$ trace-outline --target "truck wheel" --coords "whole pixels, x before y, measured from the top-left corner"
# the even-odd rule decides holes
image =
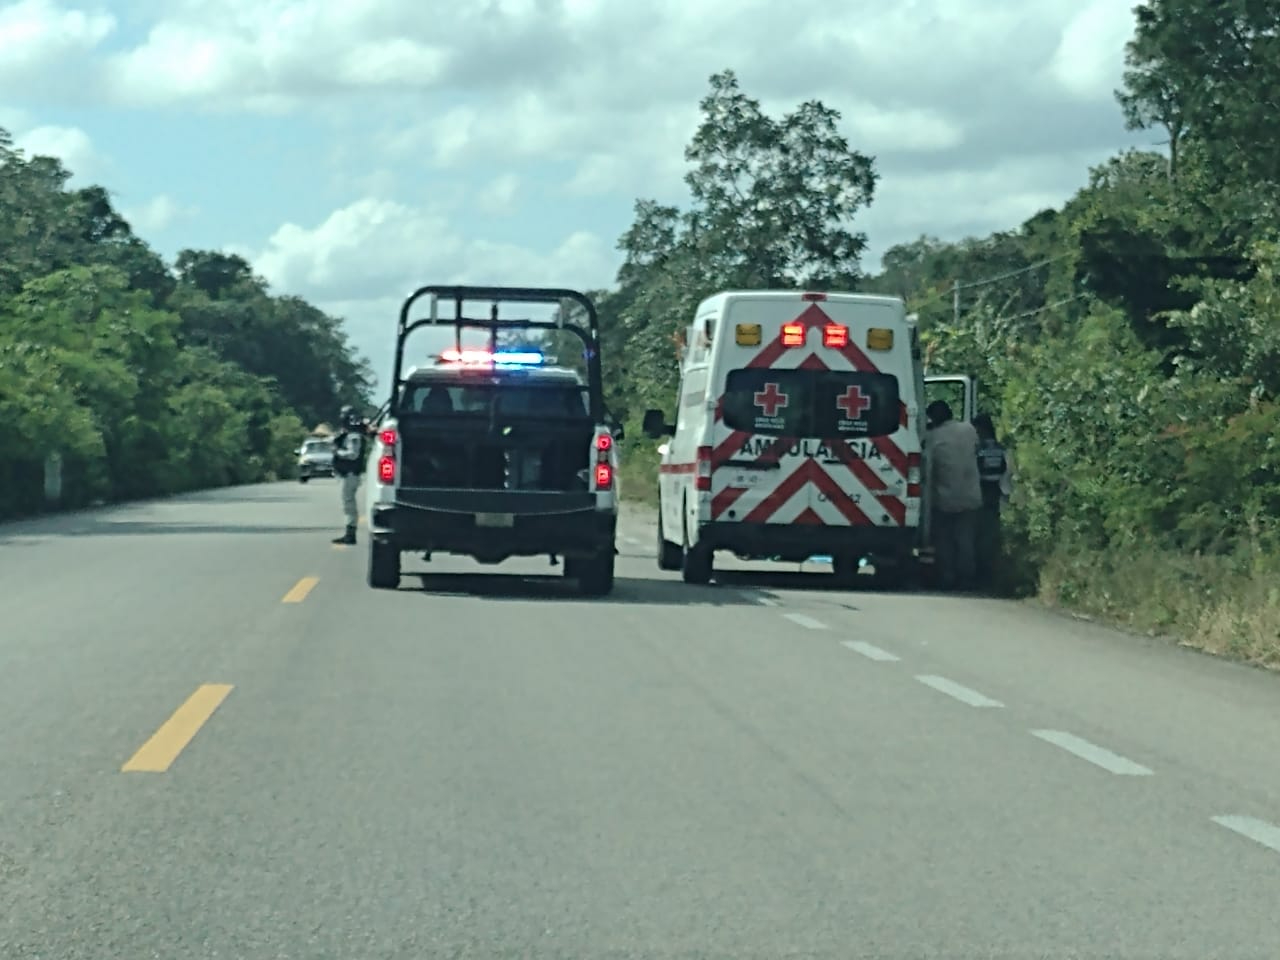
[[[683,551],[680,546],[666,539],[660,514],[658,523],[657,548],[657,561],[659,569],[665,571],[675,571],[682,569],[683,559]]]
[[[714,552],[704,546],[696,546],[685,550],[682,565],[682,577],[684,582],[689,584],[702,585],[708,584],[711,580],[714,572]]]
[[[371,588],[395,590],[399,587],[401,554],[395,545],[371,541],[370,546],[368,572],[368,583]]]
[[[580,591],[586,596],[607,596],[613,589],[615,577],[615,550],[611,544],[602,554],[585,562],[580,561],[574,565],[574,572],[578,580]]]
[[[308,483],[309,477],[304,475],[299,477],[299,483],[303,484]]]

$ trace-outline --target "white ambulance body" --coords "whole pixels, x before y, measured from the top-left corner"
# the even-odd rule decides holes
[[[801,562],[815,555],[831,556],[837,577],[853,576],[864,558],[890,577],[910,570],[923,543],[922,443],[925,435],[925,382],[918,331],[901,298],[862,294],[755,291],[719,293],[701,303],[687,332],[676,421],[669,425],[661,411],[647,411],[644,430],[652,437],[670,436],[660,468],[659,564],[665,569],[682,569],[686,582],[705,583],[712,577],[714,551],[727,550],[745,558]]]

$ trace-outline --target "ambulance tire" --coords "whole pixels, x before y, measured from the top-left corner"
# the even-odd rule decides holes
[[[875,589],[883,591],[898,591],[910,586],[912,564],[903,562],[897,563],[884,563],[876,567],[876,572],[873,578]]]
[[[658,525],[657,561],[659,569],[665,571],[674,571],[681,570],[683,565],[683,551],[681,546],[666,539],[660,515]]]
[[[706,585],[711,581],[714,571],[714,552],[706,547],[696,546],[684,551],[682,567],[682,578],[685,583],[697,585]]]
[[[837,584],[843,588],[851,588],[857,585],[859,577],[859,558],[848,556],[834,556],[832,563],[832,574]]]

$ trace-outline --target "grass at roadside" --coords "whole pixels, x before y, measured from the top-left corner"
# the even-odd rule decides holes
[[[624,499],[656,507],[658,502],[658,468],[660,458],[652,444],[646,445],[634,444],[625,449],[620,468],[621,487]]]
[[[1047,605],[1085,614],[1152,635],[1166,636],[1184,645],[1269,668],[1280,669],[1280,579],[1275,575],[1280,562],[1259,553],[1248,557],[1194,556],[1150,549],[1127,552],[1124,556],[1058,552],[1040,570],[1038,598]]]

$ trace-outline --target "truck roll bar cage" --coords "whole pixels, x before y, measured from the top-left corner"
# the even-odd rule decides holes
[[[385,408],[388,414],[394,415],[403,380],[404,347],[408,336],[424,326],[454,326],[456,346],[460,349],[462,329],[483,329],[490,333],[490,352],[495,352],[499,329],[528,329],[561,330],[574,334],[583,344],[587,366],[588,396],[591,416],[598,424],[605,419],[599,337],[599,319],[594,303],[583,293],[571,289],[483,286],[429,285],[416,289],[402,304],[399,314],[391,396]],[[561,308],[557,320],[498,318],[498,305],[504,303],[553,304]],[[469,317],[463,315],[463,303],[488,300],[491,304],[489,317]],[[587,328],[566,321],[565,301],[578,304],[587,316]],[[410,314],[414,304],[425,297],[430,297],[430,316],[410,321]],[[439,306],[441,300],[453,302],[453,317],[440,317]]]

